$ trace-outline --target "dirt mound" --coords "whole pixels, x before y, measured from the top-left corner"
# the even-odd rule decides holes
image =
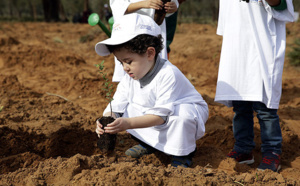
[[[251,166],[239,164],[226,156],[233,146],[232,121],[233,114],[232,109],[214,102],[215,90],[221,46],[221,38],[215,34],[216,29],[215,25],[182,24],[178,26],[174,41],[171,46],[170,61],[179,67],[200,93],[209,105],[210,115],[206,125],[206,133],[204,137],[197,141],[197,151],[191,168],[175,168],[170,166],[170,157],[160,152],[134,159],[127,157],[124,153],[127,149],[137,143],[125,132],[119,133],[117,137],[115,153],[110,156],[104,154],[96,147],[97,139],[95,132],[95,119],[101,116],[103,109],[107,105],[102,88],[103,83],[95,65],[105,60],[106,71],[110,79],[113,73],[113,56],[103,57],[97,56],[93,49],[95,43],[106,38],[105,33],[99,32],[99,28],[83,24],[57,23],[2,23],[0,31],[0,110],[0,185],[161,185],[299,185],[300,165],[300,128],[299,124],[300,102],[299,92],[300,88],[299,73],[300,69],[292,67],[286,61],[283,76],[283,91],[280,108],[278,112],[280,117],[283,137],[282,169],[279,174],[268,171],[262,172],[255,170],[261,160],[259,123],[255,118],[255,139],[256,147],[254,151],[255,163]],[[300,37],[299,29],[300,23],[287,24],[287,46],[290,51],[290,45],[295,39]],[[82,42],[85,37],[89,38]]]

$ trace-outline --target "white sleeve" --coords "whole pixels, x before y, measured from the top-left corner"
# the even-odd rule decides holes
[[[266,1],[267,0],[263,0],[264,6],[267,12],[272,15],[273,18],[279,20],[279,21],[290,22],[294,22],[294,9],[293,5],[292,0],[286,0],[287,5],[287,9],[283,10],[276,10],[269,5]]]
[[[131,3],[126,0],[110,0],[110,5],[112,12],[113,16],[115,20],[124,15],[127,9],[130,4]]]
[[[219,13],[218,22],[217,31],[217,35],[221,35],[222,37],[223,33],[223,28],[224,24],[223,26],[224,20],[223,21],[224,17],[224,8],[226,7],[223,7],[223,3],[221,2],[224,2],[220,0],[219,3]]]

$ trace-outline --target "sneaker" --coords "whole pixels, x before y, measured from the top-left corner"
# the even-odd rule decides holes
[[[254,162],[254,155],[253,157],[252,153],[241,153],[237,151],[233,150],[228,154],[227,155],[227,156],[234,159],[241,164],[253,164]]]
[[[258,167],[257,169],[260,170],[264,170],[269,169],[275,172],[278,172],[279,171],[281,167],[280,162],[280,155],[273,152],[265,152],[267,153],[263,153],[263,158],[261,163]]]
[[[151,154],[155,152],[156,150],[153,148],[149,146],[145,147],[140,144],[138,145],[136,145],[132,147],[127,150],[126,150],[125,154],[132,157],[133,158],[138,158],[142,156],[147,154]]]
[[[192,158],[187,156],[172,156],[171,162],[171,166],[176,167],[180,166],[186,168],[191,166],[192,164]]]
[[[189,154],[185,156],[172,156],[171,162],[171,166],[176,167],[180,166],[185,168],[190,167],[191,167],[192,163],[192,158],[194,157],[197,150],[196,148],[194,151]]]

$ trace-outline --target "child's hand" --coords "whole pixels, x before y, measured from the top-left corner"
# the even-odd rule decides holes
[[[175,2],[167,2],[164,7],[166,11],[166,13],[173,13],[177,11],[177,6]]]
[[[146,0],[145,2],[144,0],[145,6],[145,8],[152,8],[158,10],[162,9],[163,5],[163,2],[160,0]]]
[[[114,134],[119,132],[124,131],[130,128],[130,125],[129,118],[117,118],[115,121],[107,125],[108,126],[103,129],[105,129],[105,133],[107,133]]]
[[[100,120],[96,120],[96,128],[95,132],[96,132],[99,138],[100,138],[100,134],[101,136],[104,132],[104,129],[103,131],[102,126],[100,122],[98,121]]]

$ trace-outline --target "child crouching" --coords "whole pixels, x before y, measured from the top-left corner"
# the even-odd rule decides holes
[[[208,106],[201,96],[194,87],[179,69],[168,61],[159,57],[159,53],[163,46],[159,26],[150,17],[133,13],[124,16],[120,19],[114,25],[112,37],[96,44],[95,48],[97,53],[101,56],[105,56],[113,53],[121,63],[126,74],[120,82],[114,95],[112,103],[112,116],[117,119],[102,130],[102,124],[97,121],[96,133],[101,136],[104,132],[114,134],[125,130],[131,134],[140,144],[128,149],[125,154],[134,158],[138,158],[146,154],[150,154],[158,150],[172,156],[172,166],[180,166],[189,167],[192,163],[192,158],[196,148],[196,140],[200,139],[205,133],[205,123],[208,117]],[[111,116],[109,104],[104,111],[102,116]]]

